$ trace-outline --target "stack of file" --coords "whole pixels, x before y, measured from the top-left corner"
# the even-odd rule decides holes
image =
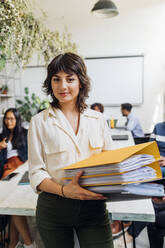
[[[148,182],[162,178],[160,167],[158,161],[160,157],[159,151],[156,142],[148,142],[145,143],[129,147],[115,150],[102,152],[94,155],[89,158],[76,163],[71,165],[64,168],[65,175],[64,179],[66,183],[69,183],[76,174],[80,171],[84,172],[79,181],[80,185],[87,188],[92,191],[96,192],[105,193],[109,193],[126,192],[132,194],[136,193],[140,195],[160,196],[164,196],[164,188],[162,185],[152,184],[144,184],[144,182]]]
[[[114,164],[107,164],[99,166],[92,166],[84,168],[84,176],[92,176],[96,175],[100,176],[100,174],[108,175],[111,174],[119,174],[121,173],[130,171],[141,168],[142,167],[155,161],[155,159],[153,155],[144,154],[140,154],[138,155],[134,155],[127,159],[121,162]],[[75,168],[73,169],[67,169],[66,172],[67,177],[71,177],[76,176],[74,175],[82,170],[82,168]]]
[[[155,182],[156,183],[139,183],[133,184],[119,185],[101,186],[92,186],[88,187],[87,186],[88,190],[98,193],[109,194],[116,193],[114,194],[121,193],[124,195],[129,194],[138,195],[142,195],[156,197],[164,197],[165,195],[165,193],[164,186]]]

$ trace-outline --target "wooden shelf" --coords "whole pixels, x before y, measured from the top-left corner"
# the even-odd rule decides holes
[[[7,94],[0,94],[0,97],[8,98],[9,97],[13,97],[13,95]]]
[[[6,75],[4,75],[0,74],[0,78],[10,79],[19,80],[21,78],[12,76]]]

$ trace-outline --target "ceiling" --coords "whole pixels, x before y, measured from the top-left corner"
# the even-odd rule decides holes
[[[93,23],[97,24],[102,21],[91,14],[91,10],[94,5],[97,1],[97,0],[32,0],[32,6],[33,10],[38,17],[41,17],[42,9],[46,13],[47,17],[46,20],[46,24],[52,31],[62,29],[66,24],[69,30],[80,28],[86,26]],[[158,2],[162,2],[165,0],[137,0],[139,1],[133,0],[113,0],[117,7],[119,11],[119,15],[115,17],[108,19],[109,24],[113,23],[115,20],[119,20],[123,16],[127,15],[128,12],[132,12],[132,13],[138,9],[146,8],[154,4],[158,4]]]

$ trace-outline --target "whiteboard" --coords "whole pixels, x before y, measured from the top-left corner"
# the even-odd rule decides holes
[[[99,102],[106,106],[117,106],[124,102],[128,102],[134,105],[139,105],[143,103],[143,78],[144,56],[142,55],[134,55],[130,56],[122,56],[108,57],[86,58],[85,63],[87,67],[87,72],[91,80],[91,90],[89,94],[88,104],[91,104],[95,102]]]

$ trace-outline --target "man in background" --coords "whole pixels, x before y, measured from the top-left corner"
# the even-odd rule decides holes
[[[131,112],[132,108],[132,105],[129,103],[125,103],[121,104],[121,109],[122,115],[126,117],[127,119],[125,126],[126,126],[126,129],[132,132],[133,137],[144,137],[144,133],[141,126],[139,121],[135,115]]]

